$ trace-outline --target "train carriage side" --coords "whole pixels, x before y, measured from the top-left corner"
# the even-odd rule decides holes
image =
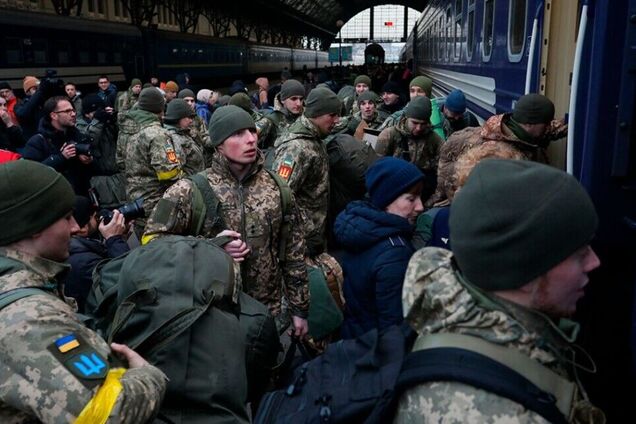
[[[279,74],[284,68],[291,69],[292,56],[292,52],[290,48],[282,47],[277,47],[254,45],[249,45],[249,60],[247,66],[247,71],[250,75],[263,74]]]

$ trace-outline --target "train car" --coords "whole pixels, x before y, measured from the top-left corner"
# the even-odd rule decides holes
[[[284,68],[291,69],[292,59],[292,51],[290,48],[282,47],[264,46],[252,45],[249,48],[249,59],[247,67],[247,74],[253,75],[262,74],[279,74]]]
[[[431,0],[424,9],[403,55],[412,54],[418,73],[430,76],[434,81],[434,92],[442,95],[455,88],[465,91],[471,110],[485,118],[495,113],[510,112],[521,95],[528,92],[544,93],[554,101],[558,117],[565,117],[569,124],[568,140],[552,143],[549,152],[551,163],[572,173],[588,190],[598,211],[600,222],[598,232],[592,244],[601,259],[601,267],[590,275],[591,281],[576,317],[583,323],[582,344],[595,360],[599,371],[595,376],[581,374],[593,401],[605,409],[610,422],[633,422],[632,402],[636,387],[636,314],[633,310],[636,255],[636,58],[636,0],[561,1],[515,0]],[[629,332],[634,332],[631,344],[632,359],[630,358]]]
[[[291,68],[292,72],[300,72],[305,68],[311,70],[316,68],[316,57],[317,59],[316,51],[312,50],[302,49],[292,49],[292,61]]]
[[[316,51],[316,69],[320,69],[325,68],[331,66],[331,64],[329,60],[329,56],[328,52],[320,51]]]
[[[79,85],[95,84],[100,75],[108,75],[113,82],[122,84],[134,75],[142,75],[145,71],[143,55],[139,54],[143,49],[139,30],[131,25],[108,22],[89,21],[85,19],[22,11],[3,10],[0,14],[0,26],[2,30],[0,37],[0,80],[6,80],[15,89],[21,89],[23,76],[30,75],[44,77],[46,69],[56,69],[59,77],[66,81],[72,81]]]

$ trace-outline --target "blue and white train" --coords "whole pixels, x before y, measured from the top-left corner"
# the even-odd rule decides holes
[[[567,141],[554,142],[549,152],[552,163],[572,173],[588,190],[599,212],[600,226],[593,245],[600,255],[602,266],[591,275],[592,283],[582,306],[585,344],[599,363],[599,375],[592,379],[591,391],[607,407],[614,421],[622,423],[634,399],[625,393],[636,393],[636,313],[630,317],[634,296],[636,254],[636,0],[429,0],[402,53],[402,60],[412,59],[417,72],[433,78],[436,95],[444,95],[456,87],[465,92],[471,110],[484,119],[493,114],[511,111],[516,100],[526,92],[540,92],[554,100],[558,116],[568,118],[569,134]],[[628,389],[616,389],[618,380],[628,384]],[[632,332],[631,353],[627,340]]]

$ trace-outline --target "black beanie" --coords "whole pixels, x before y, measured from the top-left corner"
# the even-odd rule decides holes
[[[82,101],[82,114],[88,114],[104,108],[105,104],[104,100],[96,94],[88,94]]]
[[[229,89],[229,94],[230,96],[236,93],[241,92],[247,93],[247,89],[244,82],[241,80],[235,80],[232,84]]]
[[[359,105],[362,101],[370,101],[377,102],[379,99],[377,95],[377,94],[370,90],[367,90],[358,96],[357,101]]]
[[[583,187],[571,176],[555,168],[530,161],[495,159],[485,159],[475,166],[466,183],[457,193],[451,205],[449,224],[452,249],[460,269],[469,282],[487,291],[516,289],[544,274],[590,241],[596,231],[598,220],[593,204]]]
[[[76,195],[75,198],[75,204],[73,210],[73,215],[77,223],[80,228],[85,226],[89,221],[91,217],[96,210],[95,206],[92,203],[88,197]]]
[[[0,90],[5,89],[11,89],[11,87],[7,81],[0,81]]]
[[[309,94],[306,100],[304,112],[304,115],[309,118],[315,118],[324,115],[334,113],[340,113],[342,105],[336,94],[331,90],[324,88],[314,88]]]
[[[431,102],[427,97],[422,96],[418,96],[411,100],[406,108],[405,113],[406,117],[420,120],[425,121],[429,121],[432,113]]]
[[[208,129],[212,145],[215,147],[221,144],[234,133],[241,130],[251,128],[256,129],[253,118],[245,111],[238,106],[228,105],[219,108],[215,111],[210,120]]]
[[[388,81],[383,85],[382,89],[382,93],[386,92],[400,95],[402,90],[401,91],[400,85],[396,82],[392,81]]]
[[[189,89],[185,88],[187,89],[183,89],[179,92],[177,97],[180,99],[185,99],[183,98],[190,97],[195,98],[195,95],[193,91]]]
[[[5,163],[0,165],[0,218],[3,228],[0,234],[0,246],[4,246],[31,236],[47,228],[72,210],[75,202],[75,195],[69,182],[59,173],[52,168],[30,160],[19,160]]]
[[[555,109],[553,102],[545,96],[534,93],[522,95],[515,104],[512,117],[516,122],[524,124],[549,123],[554,119]]]
[[[192,107],[184,100],[179,98],[180,99],[175,99],[168,103],[166,113],[164,117],[164,121],[168,123],[176,122],[183,118],[188,117],[194,117],[196,114]]]
[[[158,114],[164,110],[165,100],[163,94],[155,87],[149,87],[141,90],[137,103],[137,107],[141,110],[143,110]]]
[[[252,111],[252,103],[249,97],[246,93],[241,92],[233,94],[230,99],[228,104],[237,106],[249,113],[253,112]]]
[[[305,88],[300,82],[296,80],[291,79],[284,82],[281,87],[280,94],[280,99],[285,100],[291,97],[295,96],[299,96],[304,97],[305,95]]]

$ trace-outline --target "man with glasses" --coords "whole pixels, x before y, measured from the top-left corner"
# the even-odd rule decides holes
[[[69,100],[66,96],[57,96],[49,99],[44,103],[42,120],[40,120],[37,133],[28,140],[23,153],[24,158],[40,162],[53,168],[64,175],[71,184],[77,194],[87,196],[90,185],[89,181],[92,173],[91,164],[93,159],[90,154],[89,139],[76,129],[76,112]]]

